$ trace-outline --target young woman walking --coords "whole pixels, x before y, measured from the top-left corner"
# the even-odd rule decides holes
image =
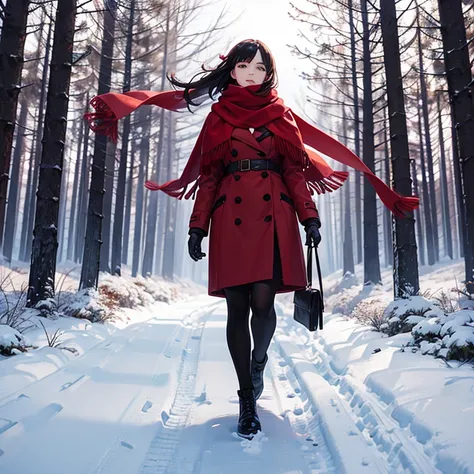
[[[399,196],[374,175],[357,156],[339,142],[302,119],[284,105],[276,90],[277,80],[274,58],[266,45],[260,41],[249,39],[236,44],[215,69],[204,69],[189,82],[181,82],[172,75],[168,77],[172,85],[183,90],[162,92],[134,91],[124,94],[111,93],[95,97],[91,102],[97,112],[85,115],[94,131],[117,138],[117,120],[143,105],[156,105],[173,111],[199,105],[207,95],[212,99],[220,92],[219,100],[213,104],[182,175],[178,178],[162,185],[149,181],[144,185],[151,190],[160,190],[179,199],[193,197],[195,201],[189,224],[189,254],[195,262],[206,256],[201,249],[202,240],[209,235],[209,295],[226,298],[228,314],[226,336],[239,384],[238,394],[240,405],[238,435],[251,439],[261,428],[256,403],[263,390],[263,372],[268,359],[267,353],[276,325],[274,302],[276,293],[291,292],[306,287],[305,261],[297,221],[303,225],[306,233],[306,245],[318,245],[321,239],[318,211],[310,195],[338,189],[347,177],[347,173],[334,171],[313,149],[306,148],[305,144],[345,164],[365,173],[383,202],[399,217],[418,206],[418,198]],[[252,352],[249,324],[250,310],[253,347]],[[186,193],[188,185],[193,182],[191,189]]]

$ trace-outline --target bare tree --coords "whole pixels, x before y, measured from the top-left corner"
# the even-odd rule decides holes
[[[438,0],[446,71],[450,101],[456,125],[457,141],[461,166],[467,228],[467,241],[465,247],[465,277],[466,287],[470,294],[474,293],[474,266],[473,262],[474,250],[474,187],[471,180],[474,175],[474,124],[472,118],[474,114],[474,108],[472,100],[472,78],[469,55],[467,47],[466,34],[461,0]]]
[[[7,193],[13,137],[15,126],[18,98],[21,88],[21,74],[23,65],[28,11],[30,0],[8,0],[5,6],[0,43],[0,65],[1,69],[0,78],[0,247],[3,243],[4,225]]]
[[[393,177],[394,189],[400,194],[411,197],[412,191],[410,172],[410,163],[408,137],[400,59],[400,52],[396,9],[394,0],[381,0],[381,23],[385,63],[390,129],[390,138],[393,168]],[[393,269],[395,298],[407,297],[419,293],[419,284],[416,241],[413,214],[412,212],[403,219],[395,217],[394,246],[394,265]]]
[[[14,238],[17,222],[16,217],[18,213],[18,202],[20,187],[20,165],[24,147],[27,117],[27,103],[22,100],[19,122],[16,137],[16,143],[13,158],[11,174],[11,180],[9,188],[8,203],[6,218],[5,237],[4,239],[3,254],[8,262],[11,262],[12,258]]]
[[[28,292],[28,306],[34,306],[40,301],[45,300],[54,296],[54,291],[57,249],[58,245],[57,236],[61,178],[63,170],[64,147],[66,134],[70,79],[71,75],[73,42],[75,30],[76,0],[58,0],[58,6],[56,16],[49,85],[45,118],[45,123],[36,210],[34,235]]]
[[[81,271],[80,288],[90,288],[97,287],[100,262],[104,191],[106,150],[107,146],[107,137],[99,134],[95,136],[93,162],[91,176],[87,219],[84,248]],[[103,94],[110,91],[110,85],[112,73],[112,66],[116,7],[114,0],[109,0],[106,5],[104,13],[104,22],[99,81],[98,94]]]

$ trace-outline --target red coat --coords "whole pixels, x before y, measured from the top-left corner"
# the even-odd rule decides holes
[[[189,227],[198,227],[209,233],[209,270],[208,293],[212,296],[224,297],[223,288],[273,278],[274,228],[276,231],[281,258],[283,282],[277,292],[282,293],[304,288],[307,283],[304,257],[297,219],[301,222],[308,218],[318,217],[316,206],[306,185],[302,170],[286,157],[280,157],[275,149],[273,136],[257,141],[260,132],[255,130],[253,135],[248,129],[234,128],[231,139],[231,151],[223,157],[224,165],[243,159],[273,159],[281,166],[282,174],[271,171],[244,171],[232,173],[224,177],[222,161],[213,162],[211,175],[201,175]]]

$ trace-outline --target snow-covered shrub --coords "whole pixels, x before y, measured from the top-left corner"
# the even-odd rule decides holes
[[[389,297],[381,285],[368,284],[363,286],[362,289],[358,286],[353,286],[342,290],[328,297],[325,296],[325,305],[328,310],[332,310],[333,313],[340,313],[348,316],[352,315],[356,307],[362,302],[368,299],[372,301],[384,302],[388,305]]]
[[[0,354],[5,356],[9,356],[19,352],[26,352],[30,345],[27,340],[20,332],[13,328],[5,324],[0,324]]]
[[[99,293],[104,304],[112,310],[122,308],[133,308],[139,306],[146,306],[154,302],[154,300],[151,294],[143,290],[143,288],[135,284],[135,279],[130,279],[118,276],[104,275],[101,280],[99,286]]]
[[[408,298],[395,300],[386,307],[383,317],[384,321],[381,325],[381,331],[391,336],[398,334],[410,332],[417,324],[429,318],[433,317],[444,316],[443,311],[434,303],[421,296],[413,296]]]
[[[104,322],[109,319],[113,319],[113,312],[101,299],[98,291],[94,289],[90,288],[81,290],[76,293],[75,297],[64,304],[62,309],[65,314],[70,316],[88,320],[92,322]]]
[[[445,357],[446,359],[467,360],[474,358],[474,310],[465,309],[451,313],[443,317],[435,317],[421,322],[414,327],[412,331],[413,338],[409,345],[421,348],[422,353]]]
[[[339,295],[335,296],[326,299],[325,305],[328,309],[332,307],[332,313],[338,313],[346,315],[350,314],[352,310],[352,304],[355,296],[348,292],[344,292]],[[334,299],[334,302],[330,301]]]
[[[378,298],[368,298],[363,300],[357,304],[352,313],[352,316],[357,319],[361,323],[372,327],[379,332],[381,330],[381,326],[384,322],[384,311],[386,303]]]
[[[461,310],[446,313],[439,308],[439,302],[429,302],[434,308],[429,309],[426,302],[418,301],[418,305],[413,305],[418,312],[423,312],[425,316],[412,326],[411,331],[412,339],[407,345],[414,348],[419,348],[422,354],[428,354],[449,359],[454,359],[462,361],[474,359],[474,302],[468,300],[460,301]],[[407,301],[401,308],[400,299],[392,303],[391,314],[395,313],[391,327],[393,329],[408,319],[407,328],[417,319],[412,316],[399,315],[401,311],[410,306]],[[407,311],[408,315],[414,311]],[[396,311],[395,304],[399,305]],[[447,309],[451,306],[443,306]]]
[[[65,314],[75,317],[87,319],[93,322],[103,322],[117,317],[120,309],[125,308],[133,308],[150,305],[157,301],[170,303],[179,299],[179,285],[151,278],[125,278],[120,276],[101,273],[98,291],[91,289],[82,290],[63,302],[62,309]]]

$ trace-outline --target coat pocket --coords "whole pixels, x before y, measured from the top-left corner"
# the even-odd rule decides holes
[[[216,200],[211,209],[210,214],[212,215],[216,209],[222,205],[225,201],[226,199],[226,195],[222,195]]]
[[[282,192],[281,191],[280,198],[281,200],[286,202],[292,206],[294,207],[294,203],[292,199],[287,195]]]

